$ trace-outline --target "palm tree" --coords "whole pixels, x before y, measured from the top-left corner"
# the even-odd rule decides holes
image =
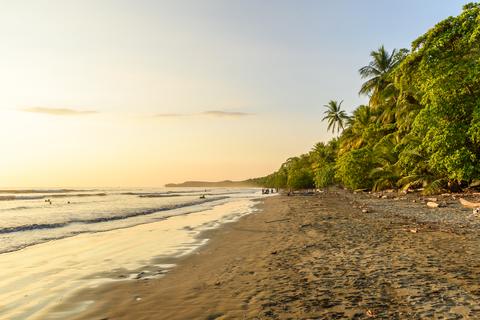
[[[321,121],[328,120],[328,130],[332,130],[332,133],[334,133],[336,128],[338,134],[341,128],[343,130],[348,119],[349,118],[345,111],[341,109],[341,104],[343,103],[343,99],[340,103],[338,101],[330,100],[328,104],[323,106],[328,109],[324,112],[325,116]]]
[[[383,45],[376,51],[372,51],[370,54],[372,61],[366,66],[359,69],[359,72],[362,78],[368,79],[362,86],[359,92],[361,94],[369,95],[371,98],[371,104],[374,106],[378,104],[384,91],[392,82],[388,79],[391,71],[403,60],[407,53],[405,49],[398,51],[394,49],[390,54]],[[386,90],[387,94],[390,90]]]
[[[364,134],[369,125],[375,121],[375,116],[371,109],[368,105],[362,105],[355,109],[352,116],[348,118],[347,123],[348,127],[343,133],[341,139],[340,153],[343,153],[353,149],[358,149],[365,145],[366,143]]]
[[[404,135],[410,132],[412,128],[414,120],[422,108],[422,105],[415,98],[411,93],[407,91],[403,91],[398,97],[395,110],[395,114],[396,124],[400,134]]]
[[[391,133],[384,136],[372,148],[374,159],[375,168],[370,172],[370,176],[374,181],[372,191],[379,191],[388,188],[395,188],[397,182],[401,176],[401,171],[398,162],[398,155],[395,149],[399,142],[397,133]]]

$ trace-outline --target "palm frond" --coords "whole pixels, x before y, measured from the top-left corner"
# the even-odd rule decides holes
[[[435,180],[427,185],[423,191],[423,194],[428,195],[438,194],[444,191],[445,187],[447,183],[446,179],[442,179],[444,178]]]

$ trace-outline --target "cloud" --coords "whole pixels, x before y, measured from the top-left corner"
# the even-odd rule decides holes
[[[159,118],[173,118],[182,117],[186,115],[184,114],[168,113],[165,113],[161,114],[157,114],[152,117]]]
[[[251,113],[239,112],[224,111],[216,110],[209,110],[198,113],[183,114],[173,113],[167,113],[157,114],[152,117],[157,118],[170,118],[191,117],[206,117],[229,118],[236,118],[248,116],[252,115]]]
[[[60,108],[38,107],[31,107],[29,108],[25,108],[21,110],[25,112],[36,113],[38,113],[52,115],[67,116],[84,115],[89,114],[93,114],[97,113],[97,111],[91,110],[79,110],[67,108]]]
[[[235,118],[247,116],[251,115],[250,113],[240,112],[221,111],[215,110],[208,110],[210,111],[205,111],[199,114],[204,115],[218,117],[226,117]]]

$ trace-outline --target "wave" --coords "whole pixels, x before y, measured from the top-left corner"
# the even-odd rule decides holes
[[[125,192],[120,195],[132,195],[137,196],[143,198],[155,198],[168,197],[189,196],[197,196],[201,195],[208,196],[214,196],[225,195],[238,194],[251,193],[251,190],[243,191],[230,191],[216,192],[212,193],[211,190],[194,190],[176,191],[154,192]]]
[[[141,194],[143,195],[138,195],[138,197],[143,198],[164,198],[175,197],[184,196],[186,195],[176,194]]]
[[[35,200],[53,198],[77,197],[85,197],[102,196],[106,196],[109,194],[102,192],[100,193],[84,193],[70,194],[72,193],[64,194],[54,194],[32,195],[0,195],[0,201],[24,200]]]
[[[30,209],[32,207],[24,206],[18,206],[18,207],[2,208],[1,207],[0,211],[5,211],[20,210]]]
[[[160,212],[191,206],[197,205],[209,202],[223,200],[230,197],[214,197],[216,198],[211,198],[177,204],[154,208],[145,209],[131,212],[121,215],[106,216],[87,219],[73,219],[68,221],[55,223],[43,223],[25,225],[10,227],[0,228],[0,234],[5,234],[17,232],[29,231],[43,229],[52,229],[64,227],[70,224],[79,223],[89,224],[113,221],[126,219],[139,216],[148,215]]]
[[[100,192],[98,193],[87,193],[69,194],[61,194],[47,195],[47,197],[57,198],[68,197],[82,197],[101,196],[107,196],[108,194],[104,192]]]
[[[143,197],[147,197],[147,196],[151,197],[158,196],[166,195],[181,194],[190,194],[194,195],[201,194],[211,190],[205,189],[206,190],[201,189],[203,190],[188,190],[172,191],[174,190],[159,192],[123,192],[119,194],[124,195],[133,195]]]
[[[0,194],[21,194],[42,193],[62,193],[81,192],[92,191],[94,190],[89,190],[69,189],[2,189],[1,191],[0,189]]]

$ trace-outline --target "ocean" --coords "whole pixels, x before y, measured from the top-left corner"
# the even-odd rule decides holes
[[[142,268],[155,271],[160,277],[173,266],[156,263],[155,259],[161,257],[177,257],[190,253],[209,240],[197,237],[201,232],[235,220],[244,215],[254,212],[257,200],[264,197],[259,189],[233,188],[161,188],[157,189],[63,189],[0,190],[0,269],[2,273],[0,280],[0,319],[59,319],[67,317],[63,313],[57,316],[50,310],[80,289],[95,286],[107,281],[116,281],[134,278]],[[88,307],[82,304],[77,310]]]

